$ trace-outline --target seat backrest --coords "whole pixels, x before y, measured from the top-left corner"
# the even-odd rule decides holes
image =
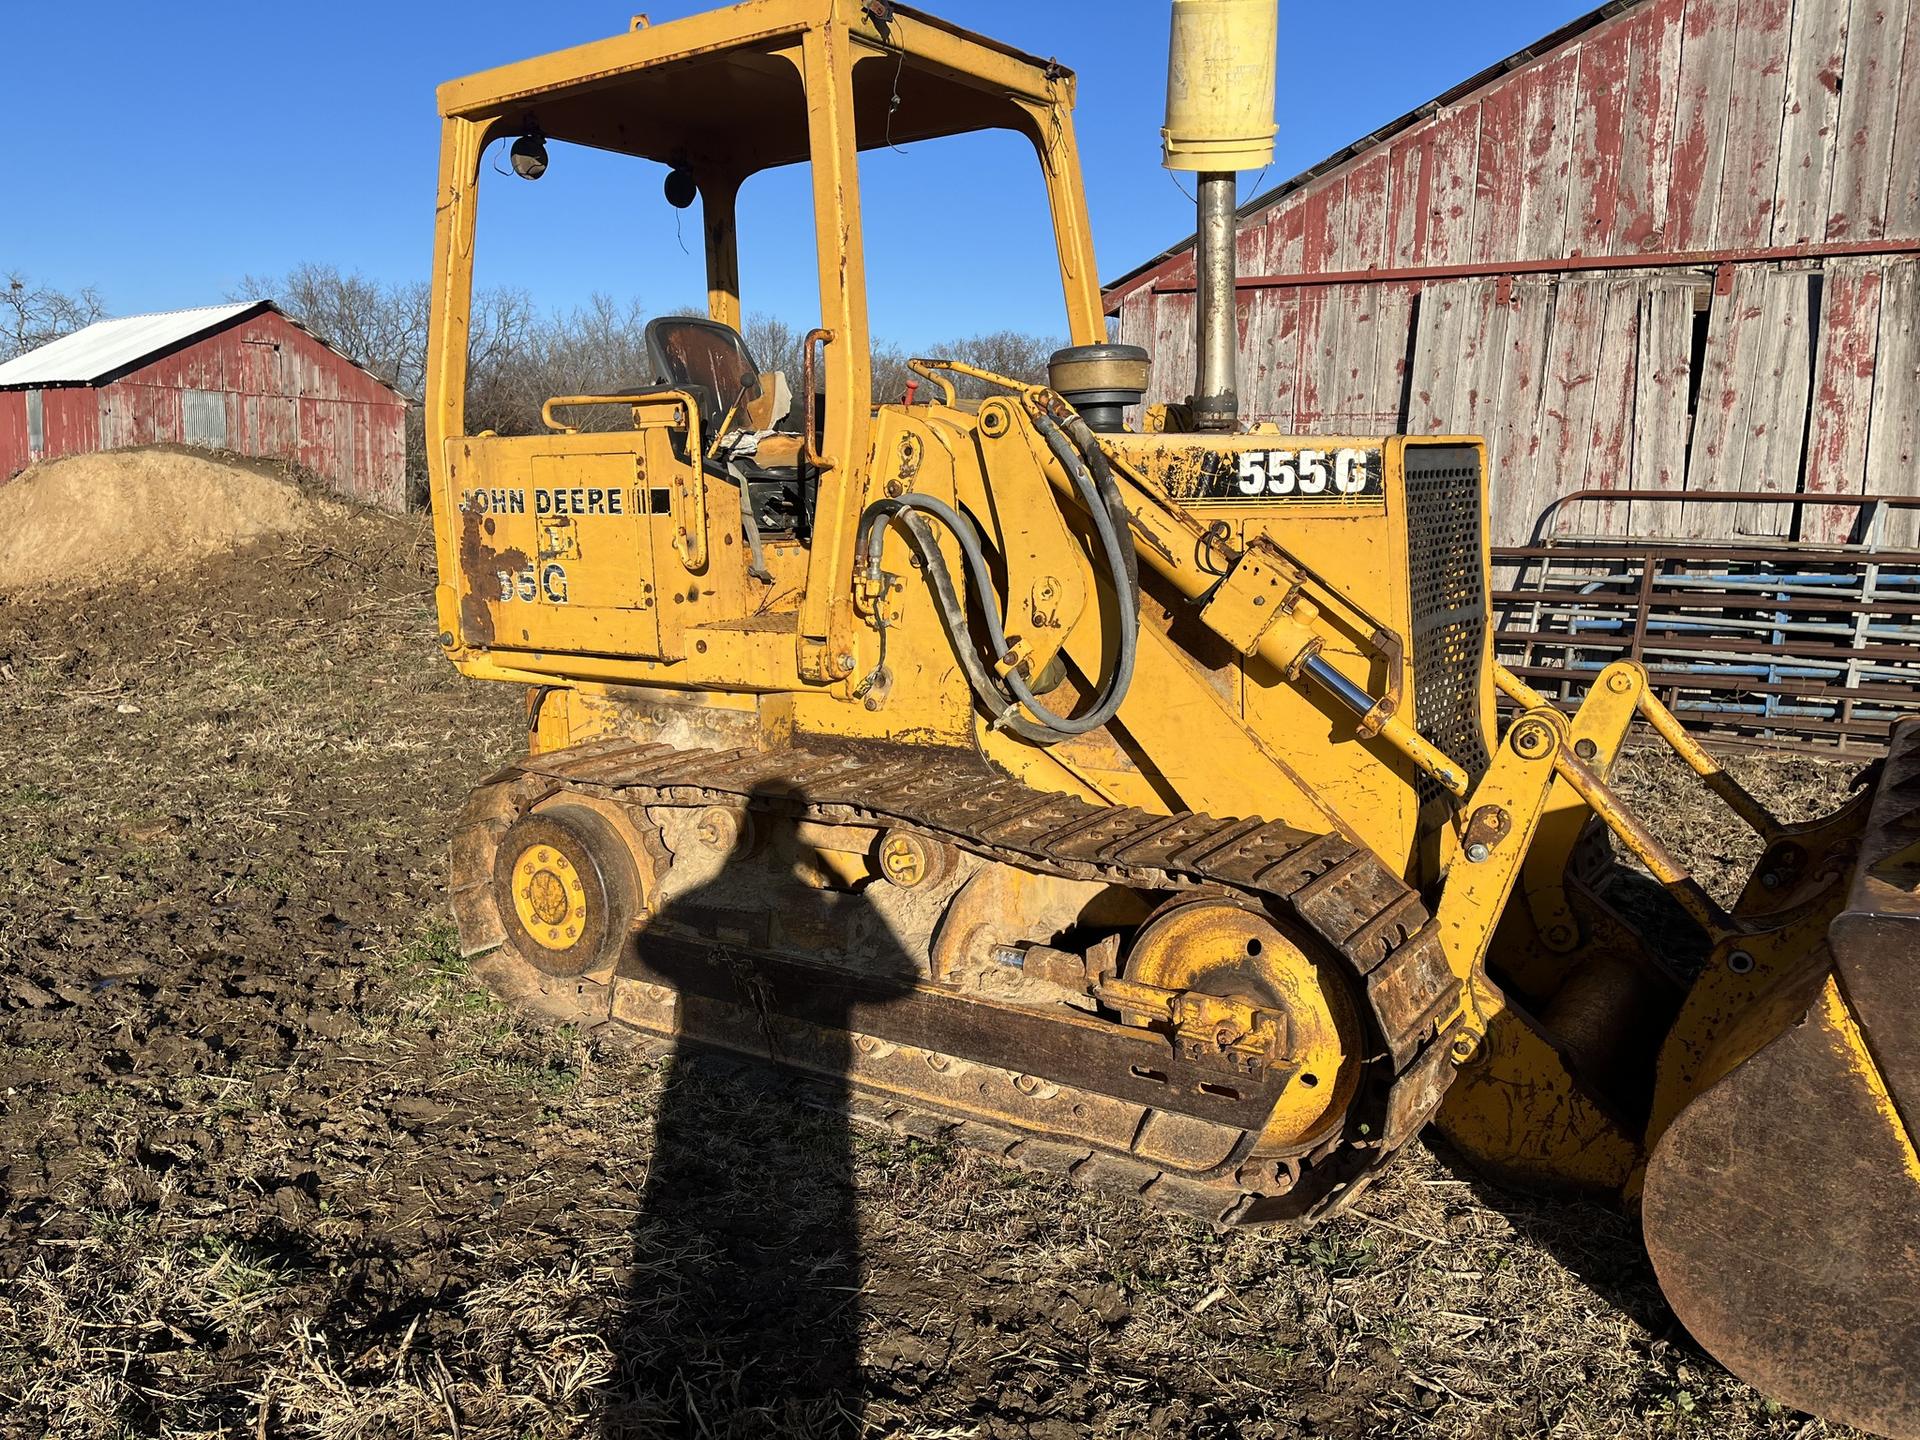
[[[703,436],[710,438],[730,407],[757,399],[760,393],[760,372],[737,329],[722,323],[698,317],[664,316],[648,322],[643,336],[656,383],[687,391],[698,403]]]

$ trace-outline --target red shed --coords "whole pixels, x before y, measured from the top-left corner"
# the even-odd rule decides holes
[[[1491,441],[1496,545],[1523,544],[1555,498],[1586,487],[1914,495],[1920,482],[1920,0],[1616,0],[1243,206],[1239,222],[1242,417],[1303,431],[1480,431]],[[1549,513],[1602,533],[1843,540],[1862,512],[1833,506],[1791,506],[1619,501],[1559,507]],[[1155,401],[1184,399],[1193,384],[1194,269],[1190,239],[1107,287],[1121,337],[1153,352]],[[1888,517],[1886,541],[1914,545],[1918,511]]]
[[[405,506],[405,399],[397,391],[281,313],[272,303],[260,300],[101,321],[0,365],[0,483],[39,459],[137,444],[174,442],[296,461],[323,477],[340,494],[398,512]]]

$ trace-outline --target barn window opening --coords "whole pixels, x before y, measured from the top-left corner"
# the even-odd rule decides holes
[[[28,437],[29,459],[39,459],[44,452],[45,442],[43,399],[42,392],[38,390],[28,390],[25,395]]]
[[[1695,290],[1691,332],[1687,392],[1686,456],[1690,462],[1692,444],[1710,333],[1712,291],[1708,285],[1703,284]]]
[[[1403,433],[1410,428],[1414,395],[1416,346],[1421,324],[1421,292],[1417,287],[1410,298],[1407,324],[1400,373],[1400,387],[1397,399],[1397,414],[1394,428]]]
[[[1809,400],[1802,417],[1794,489],[1799,493],[1807,493],[1808,487],[1807,474],[1813,440],[1813,422],[1816,405],[1818,371],[1823,333],[1824,270],[1815,268],[1807,272],[1807,343],[1805,355],[1807,369],[1806,392]],[[1796,505],[1789,508],[1792,519],[1786,537],[1797,543],[1803,539],[1802,528],[1808,518],[1806,507]],[[1853,543],[1864,539],[1864,526],[1871,512],[1863,506],[1854,516],[1854,528],[1846,538]]]

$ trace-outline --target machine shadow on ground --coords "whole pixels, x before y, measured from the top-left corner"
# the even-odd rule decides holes
[[[780,820],[755,807],[751,830],[716,878],[668,900],[638,941],[648,972],[671,987],[684,1031],[668,1059],[633,1239],[633,1255],[625,1302],[608,1335],[622,1401],[606,1416],[606,1440],[654,1436],[851,1436],[862,1432],[866,1390],[860,1364],[863,1267],[854,1175],[858,1138],[849,1118],[849,1008],[905,995],[919,968],[860,891],[792,890],[832,917],[832,931],[856,938],[857,982],[818,988],[809,1027],[773,1014],[770,987],[748,945],[726,943],[729,911],[739,904],[734,862],[771,880],[809,867],[809,849]],[[757,1031],[758,1055],[749,1059],[702,1042],[720,1029],[736,1034]]]
[[[1621,1207],[1578,1196],[1528,1193],[1483,1176],[1433,1125],[1423,1132],[1423,1143],[1444,1169],[1465,1186],[1478,1204],[1502,1217],[1531,1248],[1549,1255],[1603,1299],[1655,1337],[1676,1341],[1703,1355],[1686,1335],[1661,1292],[1641,1239],[1637,1219]]]

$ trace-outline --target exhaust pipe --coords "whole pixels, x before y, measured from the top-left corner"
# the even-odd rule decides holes
[[[1278,0],[1172,0],[1163,165],[1197,173],[1195,354],[1196,382],[1189,404],[1198,431],[1231,432],[1237,429],[1236,172],[1264,168],[1273,158],[1273,115]]]
[[[1237,336],[1236,176],[1235,172],[1202,172],[1197,180],[1196,297],[1195,328],[1196,379],[1194,392],[1189,401],[1199,431],[1233,431],[1238,427]]]

